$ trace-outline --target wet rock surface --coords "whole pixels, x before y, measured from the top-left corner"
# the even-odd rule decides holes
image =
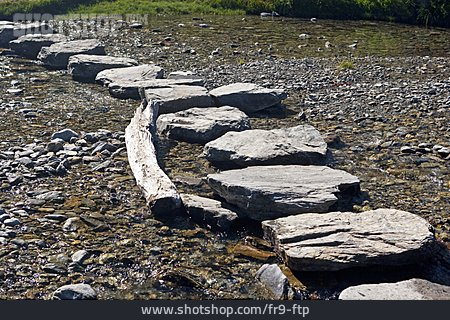
[[[344,300],[450,300],[450,287],[434,283],[420,279],[413,279],[394,283],[369,284],[351,287],[346,289],[340,294],[339,299]]]
[[[448,159],[436,150],[448,147],[449,31],[392,24],[355,21],[340,22],[323,20],[316,24],[292,19],[265,21],[257,17],[204,17],[210,28],[199,28],[189,16],[176,18],[155,17],[149,20],[150,25],[141,29],[87,30],[85,36],[99,39],[105,43],[108,54],[115,56],[128,56],[148,64],[157,62],[168,73],[181,70],[191,70],[204,79],[209,90],[235,82],[252,82],[268,88],[282,88],[290,95],[284,102],[286,109],[269,110],[251,116],[252,128],[269,130],[311,124],[326,137],[333,154],[332,167],[344,170],[360,178],[363,191],[370,194],[369,199],[351,208],[356,212],[382,207],[398,208],[420,215],[432,224],[438,238],[449,244],[449,226]],[[0,228],[0,298],[52,298],[51,293],[63,284],[83,282],[91,284],[96,290],[100,299],[198,299],[268,299],[272,295],[254,277],[263,262],[278,263],[270,246],[264,245],[249,226],[226,233],[208,230],[180,216],[167,221],[151,216],[128,166],[126,153],[123,149],[111,158],[104,155],[85,155],[86,165],[77,158],[65,177],[52,176],[30,180],[26,174],[9,175],[10,165],[0,169],[0,209],[21,222],[21,226]],[[0,58],[0,142],[0,159],[11,159],[16,147],[24,148],[40,139],[44,148],[55,131],[71,127],[89,146],[106,137],[98,129],[108,129],[108,139],[125,130],[137,106],[136,101],[114,99],[99,85],[73,82],[66,74],[45,69],[29,61],[2,54]],[[181,191],[211,197],[213,192],[201,179],[217,170],[201,156],[203,147],[169,140],[158,145],[159,159],[167,173]],[[295,275],[305,284],[304,298],[336,300],[340,291],[350,286],[366,283],[396,282],[423,276],[421,271],[403,266],[399,273],[389,269],[308,274],[303,272]],[[78,250],[86,250],[91,254],[81,268],[72,264],[70,257]],[[43,190],[61,192],[65,197],[44,203],[35,197]],[[50,263],[65,266],[67,273],[47,273],[40,267]],[[422,278],[445,277],[449,270],[431,268]],[[112,164],[103,171],[92,171],[89,162],[98,165],[109,160]],[[69,39],[80,39],[74,22],[67,29]],[[63,231],[65,221],[73,218],[76,231]],[[311,37],[299,42],[299,30]],[[401,153],[402,146],[413,148],[414,153]],[[341,68],[346,59],[353,63],[353,68]],[[347,47],[355,40],[359,40],[356,50]],[[438,261],[423,261],[427,268]],[[334,45],[329,48],[324,47],[326,40]]]
[[[324,140],[316,129],[309,125],[301,125],[294,127],[281,129],[267,130],[256,129],[243,132],[230,132],[205,145],[204,152],[205,157],[214,164],[224,168],[237,167],[243,167],[259,165],[287,165],[291,164],[310,165],[324,164],[327,151],[327,145]]]
[[[346,172],[329,168],[325,166],[305,166],[288,165],[284,166],[258,166],[242,169],[223,171],[217,174],[211,174],[207,176],[208,183],[212,189],[229,203],[236,206],[251,219],[258,220],[264,220],[284,216],[310,212],[327,212],[338,200],[343,201],[348,200],[359,193],[359,179]]]
[[[193,108],[172,114],[162,115],[158,117],[157,122],[158,133],[171,139],[193,143],[204,144],[220,137],[230,131],[242,131],[250,129],[250,122],[248,116],[237,108],[225,106],[214,108]]]
[[[331,271],[354,267],[361,267],[373,265],[381,265],[385,266],[417,264],[431,257],[437,250],[437,243],[430,226],[424,219],[407,212],[390,209],[378,209],[361,213],[341,212],[334,212],[322,214],[304,214],[263,222],[265,237],[271,241],[278,253],[291,269],[299,271]]]

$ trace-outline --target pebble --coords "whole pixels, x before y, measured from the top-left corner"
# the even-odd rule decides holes
[[[52,138],[52,140],[59,139],[60,139],[66,142],[70,142],[72,138],[78,138],[79,135],[74,131],[70,129],[63,129],[63,130],[53,133]]]
[[[6,226],[13,227],[17,226],[21,224],[20,220],[16,218],[10,218],[5,220],[4,219],[3,224]]]
[[[83,263],[90,255],[88,251],[84,250],[79,250],[73,254],[71,258],[73,263],[83,264]]]
[[[72,285],[66,285],[59,288],[53,293],[53,300],[97,300],[97,294],[91,286],[87,284],[74,284]]]

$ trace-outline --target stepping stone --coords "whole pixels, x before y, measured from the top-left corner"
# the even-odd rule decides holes
[[[42,61],[47,67],[55,69],[66,69],[68,64],[69,58],[72,56],[80,54],[99,55],[106,55],[104,47],[98,40],[94,39],[89,39],[85,40],[79,40],[55,43],[49,47],[44,47],[38,55],[38,59]]]
[[[136,60],[127,58],[95,55],[80,54],[69,57],[68,68],[68,73],[75,79],[79,80],[94,81],[98,73],[104,70],[111,69],[129,67],[137,65],[138,63]]]
[[[29,34],[22,36],[17,39],[10,42],[9,45],[12,50],[19,55],[25,57],[32,59],[36,59],[39,53],[43,47],[47,47],[59,42],[67,41],[67,37],[63,35],[59,34]]]
[[[192,86],[201,86],[203,82],[193,79],[182,79],[178,80],[170,79],[149,79],[151,80],[128,81],[119,81],[111,83],[108,86],[109,91],[112,96],[116,98],[123,99],[132,99],[141,100],[140,92],[141,89],[154,88],[152,89],[165,88],[169,88],[173,86],[181,85]]]
[[[205,81],[198,76],[198,75],[191,71],[185,71],[187,72],[181,71],[178,71],[169,73],[168,77],[168,79],[179,80],[190,79],[194,79],[200,83],[202,83],[199,85],[203,86],[205,82]]]
[[[221,106],[226,105],[236,107],[247,113],[253,113],[276,105],[288,97],[284,90],[278,89],[269,89],[250,83],[235,83],[229,85],[223,86],[210,91],[210,95],[214,97],[217,105]]]
[[[248,130],[244,132],[229,132],[217,139],[206,144],[204,150],[204,154],[208,160],[217,166],[230,168],[237,167],[243,167],[259,165],[278,165],[299,164],[303,165],[320,164],[324,164],[327,151],[327,144],[317,130],[313,127],[309,125],[302,125],[284,129],[264,130]]]
[[[249,218],[255,220],[263,220],[309,212],[327,212],[338,200],[343,201],[350,199],[359,192],[359,179],[345,171],[337,170],[324,166],[306,166],[291,165],[287,166],[258,166],[226,171],[216,174],[207,175],[207,182],[214,191],[229,203],[239,208]]]
[[[159,134],[166,136],[171,139],[193,143],[203,144],[215,139],[230,131],[242,131],[250,128],[250,124],[248,116],[237,108],[225,106],[216,108],[193,108],[175,113],[171,114],[161,115],[157,120],[157,126]]]
[[[159,109],[159,114],[173,113],[196,107],[214,107],[215,105],[213,100],[204,87],[196,86],[179,85],[163,88],[150,88],[145,90],[145,97],[148,102],[153,100],[158,101]]]
[[[230,228],[235,223],[238,218],[237,213],[227,208],[226,205],[219,201],[190,194],[182,194],[181,197],[188,214],[195,221],[201,223],[210,225],[212,228],[226,230]]]
[[[274,246],[275,250],[283,259],[290,269],[301,271],[334,271],[353,267],[382,266],[399,266],[419,263],[432,256],[437,247],[432,228],[423,218],[408,212],[390,209],[380,209],[361,213],[343,212],[334,212],[323,214],[310,213],[292,216],[269,221],[264,221],[262,225],[265,236]]]
[[[52,34],[53,32],[52,28],[46,23],[38,22],[33,23],[19,24],[16,23],[12,24],[6,24],[0,25],[0,47],[6,48],[9,47],[9,43],[14,40],[19,39],[18,38],[27,34]]]
[[[450,287],[420,279],[411,279],[409,280],[393,283],[368,284],[349,287],[342,292],[339,297],[340,300],[450,300]]]
[[[163,78],[164,74],[164,70],[160,67],[153,64],[146,64],[142,65],[134,66],[124,68],[114,69],[110,69],[102,71],[98,73],[95,80],[101,83],[106,86],[112,83],[114,83],[140,81],[159,79]]]

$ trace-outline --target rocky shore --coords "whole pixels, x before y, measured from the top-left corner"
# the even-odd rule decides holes
[[[1,296],[12,298],[6,287],[11,287],[15,297],[51,298],[54,290],[65,284],[88,283],[97,289],[100,298],[212,298],[264,298],[273,295],[273,275],[292,286],[291,291],[274,292],[279,298],[306,297],[337,298],[337,293],[353,284],[369,283],[369,278],[344,276],[340,283],[322,283],[325,277],[289,273],[284,269],[281,275],[274,267],[264,269],[266,281],[256,282],[254,278],[262,264],[277,262],[273,247],[262,239],[257,223],[239,222],[226,234],[215,229],[230,228],[243,214],[234,214],[236,208],[245,208],[245,219],[265,220],[289,214],[330,211],[329,195],[324,195],[317,209],[301,196],[306,209],[298,210],[297,202],[275,202],[274,210],[244,206],[229,187],[222,190],[220,185],[227,184],[253,189],[259,182],[270,181],[271,170],[254,165],[286,165],[277,154],[279,150],[264,152],[265,160],[258,155],[242,153],[242,161],[236,160],[234,165],[250,169],[248,182],[237,181],[230,171],[217,172],[201,145],[167,139],[162,135],[156,144],[154,164],[160,164],[179,192],[204,196],[209,201],[189,198],[188,212],[211,206],[215,212],[199,226],[185,215],[151,217],[131,174],[125,147],[125,130],[139,102],[131,100],[118,100],[110,97],[107,89],[97,85],[73,82],[67,74],[41,68],[4,51],[1,82],[7,93],[1,102],[0,111],[6,120],[1,124],[3,145],[0,155],[2,193],[0,270]],[[282,128],[278,141],[282,142],[285,129],[312,124],[324,139],[314,138],[315,156],[306,156],[305,150],[289,159],[295,174],[295,165],[313,164],[330,149],[326,162],[333,172],[347,171],[349,180],[344,185],[359,184],[352,197],[358,193],[360,183],[363,192],[344,205],[358,215],[358,211],[369,215],[376,208],[394,208],[412,212],[401,217],[417,217],[417,227],[402,235],[400,242],[417,237],[409,249],[429,252],[419,260],[402,260],[407,270],[401,277],[395,269],[387,273],[379,271],[377,282],[389,278],[389,282],[421,277],[448,285],[444,276],[433,277],[425,266],[445,244],[439,244],[435,237],[448,244],[449,173],[448,130],[449,94],[448,57],[354,58],[355,67],[344,71],[338,68],[338,60],[314,58],[296,59],[264,57],[247,64],[214,64],[207,68],[187,58],[183,66],[160,64],[169,71],[192,70],[207,87],[195,93],[195,103],[177,104],[173,97],[180,94],[154,88],[145,92],[147,103],[155,99],[165,102],[167,112],[181,111],[179,106],[214,107],[226,93],[209,90],[235,83],[257,83],[259,92],[287,92],[284,108],[270,106],[277,104],[266,97],[265,111],[248,112],[251,128],[267,132]],[[64,288],[54,293],[54,297],[98,297],[88,288]],[[106,51],[116,56],[122,48],[106,37]],[[279,199],[278,181],[271,184],[273,197],[261,198],[264,203]],[[251,106],[247,101],[241,104],[234,99],[222,100],[236,108]],[[277,253],[294,272],[305,270],[290,263],[281,251]],[[288,178],[283,188],[291,188],[296,176],[286,173]],[[289,189],[288,194],[297,197],[305,191],[296,185],[299,190]],[[229,204],[212,202],[213,191]],[[317,181],[320,191],[335,188]],[[423,217],[436,229],[427,232],[427,223],[416,215]],[[277,236],[272,237],[265,235],[277,249]],[[381,250],[380,255],[405,253]],[[435,243],[424,249],[413,244]],[[349,234],[366,234],[358,228]],[[202,214],[192,214],[195,222]],[[272,140],[262,137],[269,147]],[[445,270],[445,259],[441,264],[440,270]],[[387,221],[396,214],[386,215]]]

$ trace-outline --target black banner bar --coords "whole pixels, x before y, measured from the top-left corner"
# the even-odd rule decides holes
[[[78,320],[105,319],[112,320],[119,319],[134,320],[157,319],[246,319],[303,319],[314,320],[347,319],[351,320],[392,319],[398,320],[403,319],[414,320],[429,319],[435,317],[446,319],[450,311],[450,301],[285,301],[160,301],[35,301],[0,301],[0,308],[1,319],[15,319]]]

